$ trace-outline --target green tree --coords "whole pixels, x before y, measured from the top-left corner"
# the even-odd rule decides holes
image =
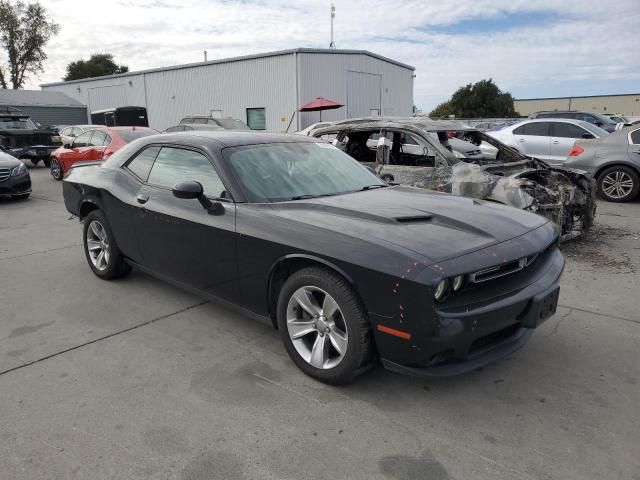
[[[89,60],[79,60],[69,63],[66,68],[66,74],[64,78],[65,81],[73,80],[96,77],[107,75],[119,74],[128,72],[128,67],[125,65],[117,65],[114,61],[113,54],[92,54]]]
[[[428,115],[433,118],[439,118],[453,115],[458,118],[489,118],[512,117],[519,116],[514,107],[513,98],[510,93],[501,91],[490,78],[489,80],[482,80],[474,84],[468,84],[458,89],[447,102],[441,103]]]
[[[52,37],[59,33],[60,26],[48,18],[46,9],[38,2],[26,4],[20,0],[13,2],[6,0],[0,0],[0,42],[6,51],[7,55],[7,64],[0,67],[0,87],[7,89],[9,82],[14,90],[22,88],[27,78],[27,73],[36,74],[43,71],[43,61],[47,58],[44,47]]]

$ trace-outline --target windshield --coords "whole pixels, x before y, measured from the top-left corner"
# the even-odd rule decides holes
[[[249,201],[255,203],[285,201],[301,198],[332,195],[387,186],[375,174],[329,143],[305,143],[264,144],[224,149],[223,154],[247,194]]]
[[[33,123],[29,117],[0,117],[0,129],[37,129],[36,125]]]
[[[592,133],[597,137],[604,137],[610,134],[609,133],[609,132],[599,127],[588,122],[581,121],[579,125]]]
[[[242,121],[231,118],[215,118],[214,121],[218,123],[218,124],[225,129],[250,130],[248,126]]]

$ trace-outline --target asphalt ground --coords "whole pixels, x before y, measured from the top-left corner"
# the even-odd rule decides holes
[[[558,313],[539,328],[524,348],[500,362],[462,376],[436,380],[410,378],[376,368],[350,386],[337,388],[318,383],[303,375],[287,357],[276,331],[135,271],[121,281],[103,282],[90,273],[82,251],[80,226],[64,209],[60,185],[42,168],[31,168],[34,194],[28,201],[0,200],[0,479],[373,479],[432,480],[455,479],[640,479],[640,201],[628,204],[599,203],[596,227],[588,237],[563,247],[567,257]]]

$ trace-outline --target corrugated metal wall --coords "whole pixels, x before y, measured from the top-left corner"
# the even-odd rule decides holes
[[[87,123],[87,116],[85,107],[55,107],[33,106],[25,106],[15,105],[16,108],[29,115],[32,120],[44,126],[53,125],[70,125]]]
[[[395,64],[365,55],[358,54],[299,53],[299,104],[304,104],[320,96],[342,103],[346,107],[322,112],[322,120],[339,120],[356,116],[369,116],[376,107],[374,103],[375,96],[371,91],[380,77],[380,115],[406,116],[413,114],[413,71]],[[300,130],[320,120],[319,113],[315,112],[300,113],[299,126]],[[374,75],[358,75],[348,72],[358,72]],[[359,88],[369,93],[357,93]]]
[[[246,108],[265,108],[267,130],[275,132],[284,131],[292,115],[297,108],[318,96],[329,98],[349,106],[336,110],[323,112],[323,119],[344,119],[350,116],[370,115],[377,107],[382,115],[411,115],[413,105],[413,71],[386,61],[362,54],[291,52],[286,54],[253,58],[177,69],[154,71],[111,78],[45,86],[43,88],[62,92],[86,105],[89,111],[124,105],[145,106],[148,110],[150,127],[161,130],[176,124],[186,115],[211,115],[214,110],[218,115],[246,120]],[[290,132],[318,121],[319,114],[313,113],[296,114]]]

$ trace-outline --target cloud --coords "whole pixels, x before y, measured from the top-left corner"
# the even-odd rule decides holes
[[[640,5],[637,0],[606,2],[599,0],[516,0],[400,1],[336,0],[335,40],[338,48],[366,49],[417,67],[414,96],[417,105],[427,110],[449,97],[460,85],[492,77],[503,90],[509,90],[517,97],[610,93],[633,90],[640,80],[640,68],[633,42],[640,24]],[[329,43],[329,2],[296,0],[186,0],[179,2],[164,0],[83,0],[41,0],[62,29],[61,34],[49,43],[45,73],[29,81],[32,89],[40,83],[60,80],[64,75],[66,63],[96,53],[107,52],[134,70],[201,61],[205,49],[210,59],[298,47],[326,48]]]

